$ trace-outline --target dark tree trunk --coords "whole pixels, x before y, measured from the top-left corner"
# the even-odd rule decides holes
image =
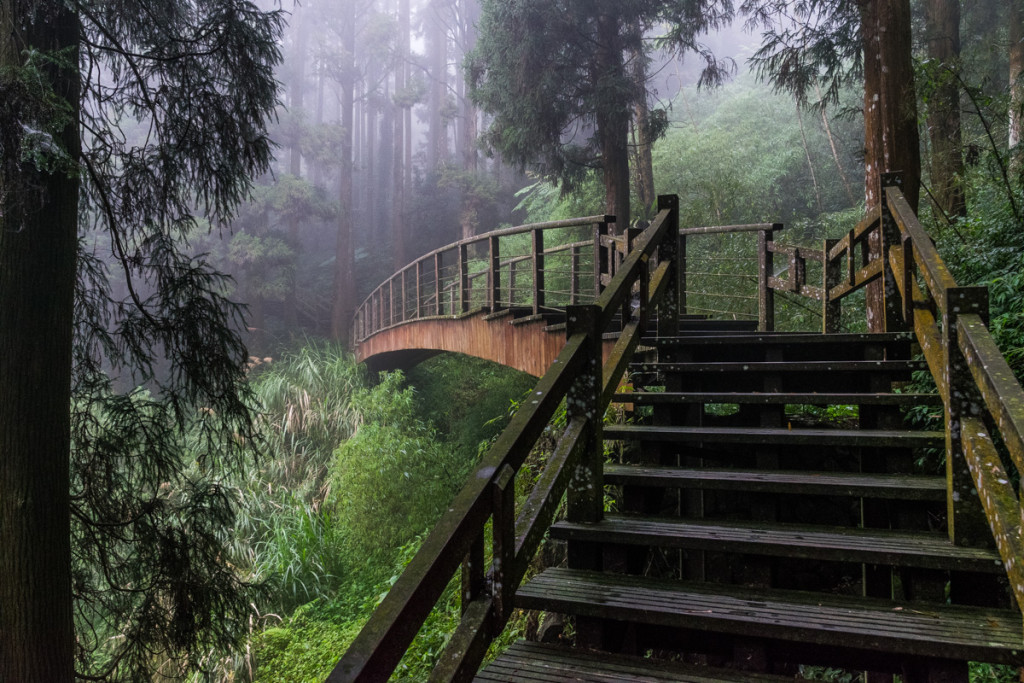
[[[305,64],[309,22],[305,10],[297,7],[297,28],[293,52],[290,56],[293,68],[290,86],[290,108],[293,116],[297,116],[303,111],[305,88]],[[298,311],[295,268],[289,276],[284,309],[285,321],[290,330],[296,330],[298,326]],[[289,155],[289,173],[296,178],[300,178],[302,171],[301,129],[303,124],[296,117],[293,121],[294,127],[294,136]],[[298,266],[300,248],[300,225],[299,218],[293,210],[288,217],[288,243],[294,254],[293,261]]]
[[[396,270],[406,265],[408,261],[407,247],[408,235],[405,223],[406,183],[405,161],[406,157],[406,136],[410,133],[406,129],[407,118],[404,100],[406,95],[409,49],[409,0],[397,0],[398,18],[398,61],[394,74],[395,84],[393,169],[393,184],[394,188],[392,212],[393,264]]]
[[[0,161],[0,334],[0,681],[60,683],[73,681],[74,643],[72,612],[70,528],[70,396],[74,290],[75,282],[79,182],[66,172],[42,173],[28,163],[20,163],[13,146],[22,128],[10,125],[22,117],[9,110],[19,107],[16,97],[4,98],[0,129],[5,154]],[[0,0],[0,84],[22,63],[22,49],[33,49],[48,54],[70,48],[61,57],[77,67],[78,20],[65,3],[24,0]],[[45,72],[55,93],[69,104],[72,124],[54,133],[71,159],[79,159],[78,111],[80,83],[77,68],[62,70],[51,65]]]
[[[918,206],[920,182],[920,163],[915,94],[911,56],[911,32],[909,0],[861,0],[862,35],[864,48],[865,87],[864,100],[865,140],[865,184],[866,207],[869,211],[878,207],[883,199],[880,195],[881,172],[903,172],[903,190],[909,204],[916,211]],[[876,279],[866,287],[868,329],[873,332],[883,331],[885,323],[883,283]],[[875,238],[869,245],[873,258],[880,257],[881,242]]]
[[[355,23],[354,0],[344,0],[342,11],[342,39],[345,62],[339,87],[341,96],[341,125],[343,130],[339,174],[339,200],[340,206],[337,231],[334,282],[334,292],[331,321],[331,336],[336,341],[349,345],[355,295],[353,228],[353,147],[355,68],[354,58],[355,50]]]
[[[606,200],[606,211],[616,216],[616,232],[621,234],[630,223],[630,184],[628,148],[630,113],[624,101],[620,107],[601,107],[596,118],[601,150]],[[622,45],[620,39],[619,17],[614,14],[602,13],[597,17],[598,41],[593,79],[595,83],[606,81],[617,83],[625,82]]]
[[[647,77],[646,58],[638,51],[633,51],[631,56],[633,85],[638,94],[634,112],[634,165],[636,180],[637,197],[641,206],[640,213],[645,219],[654,213],[656,200],[652,153],[652,142],[649,138],[650,113],[647,100]]]
[[[938,81],[928,101],[927,120],[931,149],[930,168],[933,193],[940,208],[948,217],[966,216],[966,205],[962,181],[964,171],[960,109],[960,90],[957,77],[961,45],[960,36],[960,11],[959,0],[927,0],[925,15],[928,58],[940,66],[937,76]]]
[[[448,38],[445,23],[440,13],[442,9],[439,2],[433,2],[429,9],[426,21],[427,27],[427,45],[430,55],[430,75],[431,81],[429,109],[428,171],[433,171],[448,160],[448,129],[444,114],[445,107],[448,100],[447,93],[447,65],[448,61],[447,48]]]

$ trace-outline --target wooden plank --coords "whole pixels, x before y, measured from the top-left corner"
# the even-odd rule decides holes
[[[954,546],[946,536],[931,533],[760,522],[691,520],[673,520],[607,514],[599,524],[583,525],[561,520],[551,528],[551,538],[605,543],[649,546],[854,563],[864,563],[1002,574],[1002,559],[992,550]]]
[[[959,333],[958,338],[959,345],[987,407],[995,422],[1018,471],[1024,474],[1024,391],[978,314],[960,315],[957,321]]]
[[[458,683],[472,680],[474,674],[486,654],[490,642],[495,635],[492,630],[493,616],[493,601],[487,597],[470,604],[463,614],[458,626],[448,642],[429,678],[430,683]]]
[[[778,346],[804,345],[853,344],[882,344],[888,346],[900,343],[904,344],[915,341],[914,334],[907,332],[885,333],[848,333],[822,334],[811,332],[785,333],[781,332],[765,334],[757,333],[738,338],[724,338],[719,335],[676,337],[659,337],[645,341],[645,344],[650,344],[660,348],[671,346],[742,344]]]
[[[633,403],[641,405],[651,405],[667,403],[689,404],[693,403],[708,404],[784,405],[855,405],[942,406],[941,396],[935,394],[903,393],[762,393],[732,392],[655,392],[620,392],[613,395],[612,401],[618,403]]]
[[[930,431],[847,429],[777,429],[754,427],[704,427],[609,425],[604,429],[605,439],[610,440],[629,440],[683,442],[701,441],[708,443],[754,443],[759,444],[875,446],[909,448],[941,445],[945,438],[944,432]]]
[[[773,361],[665,363],[649,362],[633,363],[631,367],[636,371],[645,372],[700,373],[736,373],[775,372],[798,373],[802,372],[823,373],[856,372],[887,373],[902,373],[928,369],[928,362],[921,360],[852,360],[848,361]]]
[[[775,232],[783,229],[783,224],[777,223],[760,223],[758,224],[728,225],[718,226],[694,227],[680,229],[679,233],[686,236],[695,235],[717,234],[726,233],[759,232]]]
[[[1000,458],[982,420],[965,416],[962,420],[962,437],[965,457],[994,537],[1008,577],[1011,590],[1019,609],[1024,609],[1024,544],[1021,537],[1021,506],[1010,480],[1002,465]]]
[[[939,293],[949,288],[956,287],[956,282],[938,253],[931,239],[927,234],[898,187],[892,186],[885,188],[886,197],[893,217],[902,234],[909,234],[913,242],[915,262],[924,279],[928,289],[941,308],[944,304]]]
[[[727,670],[650,658],[631,657],[598,651],[520,640],[508,648],[499,657],[480,672],[475,680],[480,683],[661,683],[785,683],[793,678],[743,671]]]
[[[690,489],[723,490],[774,493],[785,493],[789,495],[817,495],[907,500],[944,501],[946,496],[945,478],[939,476],[870,474],[838,472],[804,471],[767,471],[763,470],[666,468],[619,465],[606,465],[605,470],[605,482],[611,485],[629,484],[643,486]]]
[[[852,276],[851,281],[840,284],[830,289],[828,294],[829,300],[836,300],[841,299],[850,294],[881,276],[883,272],[883,261],[880,259],[875,259],[861,269],[854,271]]]
[[[918,602],[902,605],[888,600],[780,590],[761,590],[742,586],[657,580],[632,576],[556,568],[547,570],[521,588],[516,597],[519,608],[537,609],[665,627],[672,627],[857,649],[868,653],[876,651],[915,656],[965,659],[1024,666],[1024,640],[1020,612],[930,604],[924,610]]]

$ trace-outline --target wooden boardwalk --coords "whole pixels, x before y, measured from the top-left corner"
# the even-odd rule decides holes
[[[1024,470],[1024,392],[988,334],[985,290],[956,285],[904,200],[894,177],[885,178],[885,205],[839,239],[817,249],[774,245],[775,225],[679,229],[676,198],[662,197],[657,218],[646,230],[610,237],[607,216],[505,231],[428,255],[374,292],[361,309],[357,327],[362,357],[386,362],[424,349],[467,352],[523,368],[518,356],[543,356],[539,383],[334,670],[330,681],[384,681],[388,677],[453,576],[461,576],[463,616],[431,676],[435,681],[791,681],[805,664],[868,672],[872,683],[900,675],[905,683],[967,682],[969,660],[1024,666],[1022,508],[1009,469]],[[757,313],[748,321],[717,321],[686,315],[688,236],[750,232],[758,238]],[[884,283],[885,333],[838,334],[839,305],[848,294],[875,280]],[[557,615],[564,627],[544,631],[553,642],[518,642],[480,669],[488,648],[517,609]],[[820,306],[823,333],[774,333],[774,299],[780,291]],[[566,417],[556,446],[527,494],[516,494],[520,467],[565,400]],[[935,393],[906,392],[906,381],[922,371],[935,378]],[[941,420],[930,428],[905,420],[906,410],[920,405]],[[606,425],[603,417],[613,403],[628,420]],[[528,252],[509,256],[505,238],[523,242]],[[545,543],[554,562],[542,567],[537,550]],[[809,282],[808,261],[819,263],[820,282]],[[451,331],[439,342],[426,330],[443,325]],[[845,417],[841,425],[820,418],[830,409]],[[508,334],[518,335],[501,358],[499,348]],[[585,226],[593,239],[563,231]],[[945,461],[945,473],[920,463]],[[772,258],[785,258],[786,267],[777,273]],[[487,266],[473,266],[473,248]]]

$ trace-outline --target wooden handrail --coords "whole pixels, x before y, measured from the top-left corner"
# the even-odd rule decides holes
[[[427,253],[398,271],[373,290],[355,311],[354,333],[356,344],[372,335],[398,325],[421,319],[462,315],[481,308],[494,312],[503,307],[502,287],[511,288],[518,274],[528,269],[521,265],[529,261],[530,291],[529,304],[537,314],[545,307],[545,296],[550,290],[545,275],[544,258],[556,255],[569,259],[569,303],[579,303],[597,295],[601,286],[601,264],[611,262],[601,254],[601,244],[614,217],[601,215],[524,225],[495,231],[458,241]],[[594,226],[594,235],[586,240],[575,239],[545,247],[543,235],[552,230],[579,228]],[[529,254],[502,259],[500,252],[501,239],[522,234],[531,235],[531,249]],[[593,257],[588,272],[581,272],[583,248],[593,246]],[[469,262],[483,262],[487,267],[475,272],[469,272]],[[486,255],[470,259],[470,251],[487,251]],[[470,302],[479,296],[484,305],[475,307]],[[580,279],[590,280],[591,286],[580,287]],[[446,256],[455,263],[443,265]],[[447,299],[437,295],[441,292],[448,293]]]
[[[538,548],[563,496],[567,496],[570,519],[599,518],[602,513],[601,459],[600,439],[602,418],[614,386],[625,367],[621,359],[602,367],[601,336],[638,286],[641,293],[639,308],[623,319],[625,329],[613,352],[613,358],[635,345],[647,320],[649,307],[663,302],[666,310],[675,310],[678,287],[671,284],[677,272],[674,260],[678,199],[671,196],[658,198],[664,207],[650,226],[632,241],[632,248],[594,305],[567,307],[567,340],[564,348],[505,429],[329,676],[328,681],[375,681],[385,679],[396,666],[463,559],[463,617],[432,676],[432,680],[466,680],[476,669],[488,645],[510,616],[511,597]],[[513,496],[515,475],[565,398],[568,422],[536,486],[516,516]],[[484,566],[484,533],[488,520],[492,520],[494,560],[488,573]],[[661,257],[651,279],[648,265],[656,255]]]
[[[1024,391],[987,329],[988,299],[986,287],[959,287],[900,189],[898,175],[885,173],[881,195],[885,203],[873,211],[842,239],[825,242],[824,301],[826,308],[877,277],[886,280],[886,330],[913,329],[943,402],[946,434],[947,502],[948,535],[955,544],[966,545],[988,545],[992,536],[1003,562],[1016,603],[1024,613],[1024,506],[999,455],[988,425],[996,427],[1017,474],[1024,475]],[[880,248],[876,256],[855,267],[854,251],[876,234]],[[837,272],[845,257],[847,271],[845,281]],[[832,308],[831,316],[838,317],[838,308]],[[788,253],[800,255],[799,247]]]

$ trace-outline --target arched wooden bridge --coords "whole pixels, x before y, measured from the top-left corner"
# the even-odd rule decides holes
[[[899,676],[907,683],[967,682],[970,660],[1024,667],[1024,511],[1015,484],[1024,468],[1024,392],[987,331],[987,290],[957,285],[902,195],[897,176],[886,175],[881,190],[886,202],[842,237],[811,248],[775,244],[776,225],[679,229],[677,198],[664,196],[651,226],[612,238],[607,216],[494,232],[428,255],[385,283],[361,306],[356,326],[361,358],[390,363],[405,354],[460,350],[542,374],[535,388],[330,675],[329,681],[386,681],[453,577],[461,577],[462,617],[430,678],[436,681],[787,681],[808,665],[860,670],[871,683]],[[841,333],[842,300],[873,282],[881,294],[883,333]],[[517,488],[522,465],[564,400],[567,418],[540,474]],[[516,609],[546,614],[542,628],[480,666]],[[774,332],[777,295],[820,316],[820,332]],[[703,288],[716,263],[714,278],[736,281],[716,300]],[[923,381],[908,385],[914,372],[931,374],[936,390],[920,393]],[[631,419],[610,424],[603,416],[613,402]],[[920,408],[933,422],[908,421],[907,408]],[[724,246],[726,238],[747,240],[743,250]],[[528,368],[523,359],[533,354],[544,361]]]

